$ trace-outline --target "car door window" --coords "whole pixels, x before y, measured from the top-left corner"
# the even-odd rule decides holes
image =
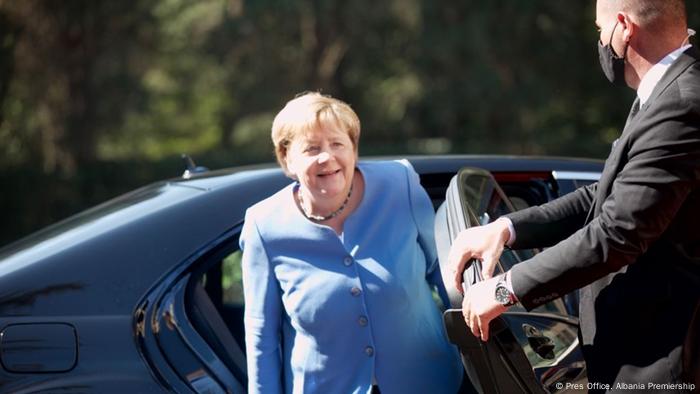
[[[225,257],[222,261],[222,274],[221,278],[222,296],[222,302],[224,305],[235,306],[240,306],[244,305],[241,264],[242,254],[242,250],[237,250]]]
[[[206,268],[201,275],[201,280],[206,291],[222,320],[241,349],[245,352],[244,327],[243,323],[244,305],[241,264],[242,252],[238,246],[238,237],[229,241],[227,247],[214,258],[210,258],[205,264]]]
[[[234,226],[225,233],[203,246],[165,276],[161,285],[155,286],[139,305],[135,315],[135,325],[143,353],[160,377],[177,392],[217,393],[244,392],[247,382],[245,354],[241,345],[242,333],[235,335],[231,318],[224,318],[222,273],[227,266],[235,265],[235,256],[239,250],[238,241],[241,226]]]
[[[477,219],[476,225],[485,225],[492,222],[501,216],[515,211],[514,207],[508,198],[489,173],[479,169],[465,169],[460,172],[462,181],[460,190],[463,197],[462,209],[471,211]],[[537,250],[528,249],[518,250],[504,249],[494,275],[510,270],[514,265],[530,258],[536,254]],[[548,311],[556,313],[566,314],[566,308],[561,300],[557,300],[540,306],[535,310],[544,312]],[[516,311],[523,308],[518,304],[513,307]]]
[[[446,312],[445,321],[449,338],[460,347],[467,372],[481,392],[505,392],[512,390],[531,392],[557,392],[558,383],[571,383],[585,381],[585,365],[578,345],[577,332],[578,319],[568,315],[564,303],[559,299],[527,312],[519,305],[513,306],[500,318],[492,322],[493,339],[484,344],[470,334],[460,332],[468,330],[461,317],[461,295],[452,293],[450,297],[452,309]],[[505,214],[515,211],[513,206],[490,174],[484,170],[467,168],[460,171],[451,182],[444,208],[439,209],[436,230],[438,237],[449,236],[450,240],[436,239],[436,243],[443,249],[464,228],[487,224]],[[539,251],[535,250],[514,251],[506,248],[498,263],[495,274],[509,270],[512,266],[528,259]],[[468,286],[481,280],[480,263],[476,260],[465,273],[465,284]],[[509,374],[503,374],[501,370],[508,370]],[[440,264],[445,271],[444,261]]]

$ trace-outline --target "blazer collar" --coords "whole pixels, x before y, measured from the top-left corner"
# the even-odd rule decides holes
[[[654,88],[649,98],[641,108],[640,112],[645,111],[668,87],[675,80],[689,67],[700,59],[700,54],[694,46],[685,51],[669,68]]]

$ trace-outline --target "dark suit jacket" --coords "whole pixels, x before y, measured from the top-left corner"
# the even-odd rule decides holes
[[[509,215],[517,232],[513,248],[552,247],[512,269],[513,290],[528,310],[580,287],[580,334],[591,383],[671,383],[697,379],[700,336],[700,207],[700,63],[697,51],[691,48],[674,62],[657,85],[648,101],[627,125],[607,160],[600,181],[541,207],[534,207]]]

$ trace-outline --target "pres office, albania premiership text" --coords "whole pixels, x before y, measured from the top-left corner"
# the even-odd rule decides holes
[[[694,383],[630,383],[618,382],[613,385],[605,383],[591,382],[585,383],[560,382],[555,385],[557,389],[592,390],[608,390],[612,389],[619,390],[661,390],[665,391],[678,390],[688,390],[692,392],[696,387]]]

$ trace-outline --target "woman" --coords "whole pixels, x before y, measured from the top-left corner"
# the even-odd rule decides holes
[[[434,209],[413,168],[406,162],[379,162],[357,163],[360,121],[350,107],[341,101],[315,93],[309,93],[289,101],[272,123],[272,137],[278,162],[287,175],[297,181],[248,210],[240,242],[243,250],[243,280],[246,305],[245,324],[250,393],[456,393],[461,382],[462,368],[455,349],[447,342],[439,313],[431,295],[431,286],[442,288],[433,236]]]

